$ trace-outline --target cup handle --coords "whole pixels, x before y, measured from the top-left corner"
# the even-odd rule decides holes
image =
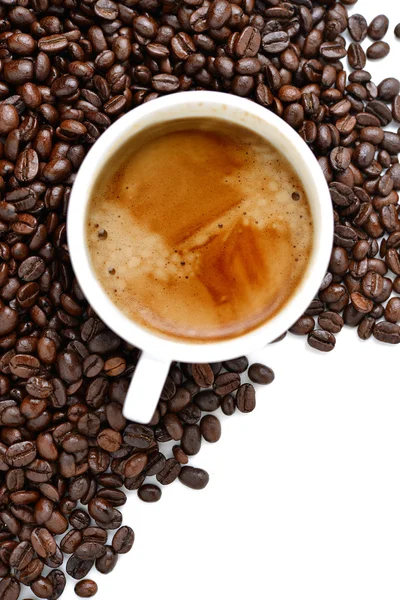
[[[145,352],[142,352],[132,378],[123,407],[123,414],[128,419],[139,423],[146,424],[150,422],[154,414],[156,408],[167,376],[170,368],[170,362],[166,360],[160,360]]]

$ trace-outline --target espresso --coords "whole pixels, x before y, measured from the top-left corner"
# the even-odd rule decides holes
[[[287,159],[262,137],[245,128],[215,119],[186,119],[151,128],[132,138],[103,169],[94,186],[87,214],[87,241],[93,267],[100,283],[117,307],[137,323],[170,338],[199,342],[232,338],[254,329],[277,313],[293,294],[306,271],[313,243],[313,226],[309,204],[300,179]]]

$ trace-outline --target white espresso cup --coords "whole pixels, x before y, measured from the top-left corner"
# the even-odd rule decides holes
[[[72,264],[82,291],[100,318],[119,336],[142,350],[140,358],[130,384],[124,406],[124,415],[131,420],[143,423],[149,422],[154,413],[172,361],[199,363],[223,361],[263,348],[289,328],[301,315],[314,297],[326,272],[332,248],[333,220],[329,190],[320,166],[308,146],[292,128],[272,112],[251,101],[232,95],[216,92],[195,91],[169,95],[139,106],[115,122],[99,139],[88,153],[79,170],[71,194],[67,218],[68,242]],[[127,316],[115,305],[100,284],[92,267],[87,244],[86,223],[88,206],[94,186],[104,167],[122,145],[141,131],[151,126],[183,118],[214,118],[244,126],[265,138],[283,154],[295,169],[305,189],[311,210],[314,228],[313,248],[305,274],[286,304],[270,319],[253,330],[231,339],[198,343],[171,339],[144,327]],[[156,177],[157,165],[149,165]]]

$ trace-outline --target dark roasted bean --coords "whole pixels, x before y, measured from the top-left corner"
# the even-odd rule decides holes
[[[118,558],[117,554],[112,547],[107,545],[105,548],[105,553],[100,557],[96,561],[96,568],[100,573],[107,574],[111,572],[114,568],[117,562]]]
[[[94,563],[94,560],[83,560],[78,558],[73,554],[68,560],[66,566],[66,570],[69,575],[75,579],[82,579],[88,574]]]
[[[36,552],[40,557],[45,558],[50,556],[54,554],[56,550],[56,543],[53,536],[47,529],[43,528],[36,528],[32,533],[31,541],[33,547]]]
[[[386,34],[388,29],[389,23],[388,18],[384,15],[378,15],[373,19],[368,27],[368,34],[371,39],[376,40],[381,40]]]
[[[364,51],[360,44],[356,43],[351,43],[348,49],[348,58],[350,66],[354,69],[358,69],[359,70],[364,68],[366,64],[366,56]],[[369,58],[369,56],[367,50],[367,54]]]
[[[200,425],[200,430],[203,437],[206,441],[210,443],[214,443],[218,441],[221,436],[221,425],[219,419],[213,415],[207,415],[202,418]]]
[[[200,388],[205,388],[209,387],[213,384],[214,380],[214,375],[210,365],[206,364],[192,364],[192,374],[193,378]]]
[[[312,316],[304,315],[298,319],[294,325],[290,328],[290,332],[296,335],[306,335],[311,332],[314,328],[315,322]]]
[[[114,535],[112,542],[112,546],[115,552],[119,554],[124,554],[130,551],[133,545],[134,541],[134,533],[132,529],[128,526],[124,526],[119,529]]]
[[[89,579],[84,580],[80,581],[76,584],[74,589],[77,596],[84,598],[89,598],[93,596],[97,593],[97,584],[93,581]]]
[[[181,469],[179,480],[185,485],[190,488],[198,490],[203,489],[207,486],[209,480],[209,476],[207,472],[202,469],[186,466]]]
[[[20,591],[20,584],[14,577],[8,576],[3,578],[0,582],[0,598],[7,600],[18,600],[19,595]]]
[[[367,49],[366,54],[369,59],[381,59],[387,56],[390,51],[390,47],[388,43],[381,41],[377,41],[370,45]]]
[[[200,450],[201,444],[201,435],[199,426],[195,424],[191,425],[187,425],[184,429],[181,441],[181,446],[184,451],[188,456],[197,454]]]
[[[246,371],[249,365],[249,362],[247,358],[243,356],[232,360],[226,361],[222,363],[224,368],[228,371],[238,373],[242,373]]]
[[[92,541],[86,541],[79,545],[75,551],[74,555],[80,559],[89,560],[94,560],[100,557],[105,553],[105,549],[103,544]]]
[[[245,413],[252,412],[255,408],[256,401],[255,400],[255,392],[254,387],[250,384],[242,384],[238,390],[236,396],[236,401],[237,407],[241,413]]]
[[[375,324],[373,330],[373,334],[375,338],[379,341],[391,344],[400,344],[400,325],[393,323],[382,321]]]
[[[156,475],[157,481],[163,485],[167,485],[173,482],[179,475],[181,469],[180,465],[175,459],[171,458],[166,461],[164,468]]]
[[[334,335],[328,331],[324,330],[315,330],[309,334],[308,339],[308,344],[315,349],[320,351],[327,352],[331,351],[334,347],[336,342]]]
[[[240,382],[240,374],[233,372],[229,372],[227,373],[222,373],[217,376],[214,383],[214,389],[215,393],[219,396],[224,396],[234,391],[239,388]],[[198,397],[196,395],[196,400]]]
[[[34,551],[32,545],[27,541],[21,542],[15,547],[10,556],[9,563],[10,566],[17,570],[22,570],[27,567],[34,557]]]
[[[215,410],[219,407],[220,403],[220,399],[218,395],[214,392],[210,390],[199,392],[194,398],[195,405],[200,409],[204,411],[211,412]],[[196,423],[200,418],[200,410],[199,414],[195,413]],[[182,418],[182,413],[185,413],[186,408],[178,415]],[[190,410],[192,415],[195,409],[192,407]],[[187,422],[184,415],[183,422]]]
[[[362,42],[366,38],[368,29],[367,21],[362,15],[358,14],[354,14],[349,18],[348,22],[348,26],[351,37],[357,42]]]
[[[151,503],[159,501],[161,498],[162,493],[161,489],[157,486],[153,484],[145,484],[140,487],[138,491],[138,495],[141,500],[145,502]]]
[[[249,377],[253,382],[264,385],[269,384],[274,380],[275,376],[274,372],[268,367],[262,364],[258,363],[253,363],[249,369],[248,373]]]

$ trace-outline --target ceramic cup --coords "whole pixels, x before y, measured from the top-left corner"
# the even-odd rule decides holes
[[[308,146],[292,128],[272,112],[251,101],[232,95],[216,92],[194,91],[169,95],[139,106],[115,122],[99,139],[88,153],[79,170],[71,194],[67,218],[68,244],[73,267],[80,285],[87,299],[101,319],[119,336],[142,350],[141,356],[133,376],[124,405],[124,415],[131,420],[143,423],[149,422],[153,415],[172,361],[196,363],[224,361],[260,349],[275,339],[291,326],[304,311],[314,297],[325,274],[332,248],[333,222],[330,194],[320,166]],[[197,343],[170,339],[143,327],[121,312],[102,288],[92,268],[86,240],[85,225],[87,209],[93,187],[104,166],[123,144],[142,130],[153,125],[177,119],[211,117],[244,126],[267,139],[291,162],[302,182],[310,204],[314,226],[314,245],[307,269],[302,280],[291,297],[276,315],[256,329],[229,340]]]

